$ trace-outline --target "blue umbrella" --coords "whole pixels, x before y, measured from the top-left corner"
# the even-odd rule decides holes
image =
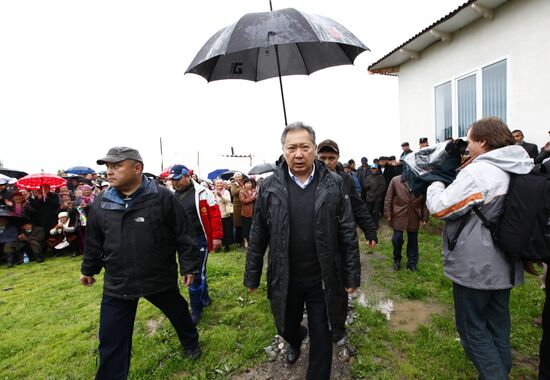
[[[207,175],[207,178],[211,180],[216,180],[214,179],[219,178],[222,173],[229,171],[229,169],[217,169],[211,172]]]
[[[81,175],[92,174],[96,171],[91,168],[83,166],[74,166],[76,167],[72,167],[64,171],[67,173]]]

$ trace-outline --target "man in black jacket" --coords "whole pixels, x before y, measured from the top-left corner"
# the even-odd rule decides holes
[[[201,265],[199,250],[196,245],[191,224],[184,209],[171,192],[143,176],[143,161],[138,151],[127,147],[114,147],[108,151],[107,156],[97,161],[98,165],[107,164],[107,177],[111,187],[97,196],[90,210],[86,233],[86,242],[80,281],[85,286],[92,286],[95,281],[94,275],[105,268],[104,287],[100,315],[99,344],[100,364],[95,379],[125,379],[129,373],[133,327],[139,297],[144,297],[162,311],[171,322],[187,355],[196,360],[201,353],[198,341],[198,333],[192,322],[187,303],[180,293],[178,287],[178,266],[176,262],[176,249],[183,284],[188,287]]]
[[[512,134],[516,143],[516,145],[521,145],[526,151],[531,158],[535,159],[538,155],[539,154],[537,145],[530,143],[524,141],[524,136],[522,131],[518,129],[517,129],[513,131],[512,130]]]
[[[317,151],[317,158],[324,162],[326,168],[342,177],[343,183],[343,190],[349,197],[355,222],[363,232],[368,245],[371,249],[375,247],[377,242],[376,224],[373,220],[370,214],[366,203],[360,198],[358,193],[355,189],[355,185],[351,176],[345,173],[339,163],[339,147],[335,141],[327,139],[318,144]]]
[[[301,123],[294,123],[286,126],[281,138],[285,161],[279,165],[275,173],[263,182],[256,202],[246,262],[244,284],[252,293],[259,285],[265,252],[269,245],[267,277],[268,296],[277,329],[289,344],[286,360],[292,364],[298,359],[302,341],[307,334],[307,329],[301,325],[304,303],[307,309],[310,340],[310,352],[307,379],[329,379],[332,359],[332,335],[341,334],[346,316],[347,294],[354,292],[360,284],[360,264],[356,230],[348,194],[344,193],[342,178],[326,169],[321,161],[315,161],[315,133],[312,128]]]

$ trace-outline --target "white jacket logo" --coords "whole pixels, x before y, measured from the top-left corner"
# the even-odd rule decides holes
[[[134,221],[140,223],[144,223],[145,221],[144,217],[138,217],[134,219]]]

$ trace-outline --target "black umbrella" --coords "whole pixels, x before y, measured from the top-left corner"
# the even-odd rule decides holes
[[[276,165],[273,163],[263,163],[253,166],[248,173],[250,175],[257,175],[272,172],[276,170]]]
[[[288,75],[308,75],[316,71],[333,66],[352,64],[357,56],[368,48],[357,38],[343,26],[329,18],[305,13],[292,8],[267,12],[245,14],[238,22],[219,31],[211,37],[198,53],[185,73],[201,74],[208,82],[223,79],[242,79],[256,81],[279,76],[285,121],[287,125],[286,111],[281,76]]]
[[[0,168],[0,173],[12,178],[16,178],[19,179],[29,174],[27,173],[19,170],[4,168]]]
[[[220,178],[224,180],[228,180],[232,177],[233,177],[236,172],[237,174],[237,172],[242,174],[243,178],[248,178],[243,172],[236,170],[229,170],[225,172],[224,172],[219,175]]]

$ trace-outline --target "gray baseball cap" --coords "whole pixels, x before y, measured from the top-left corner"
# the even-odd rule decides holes
[[[96,161],[98,165],[103,165],[107,163],[115,163],[123,161],[129,159],[138,161],[143,162],[143,160],[138,150],[128,147],[113,147],[108,151],[106,156]]]

